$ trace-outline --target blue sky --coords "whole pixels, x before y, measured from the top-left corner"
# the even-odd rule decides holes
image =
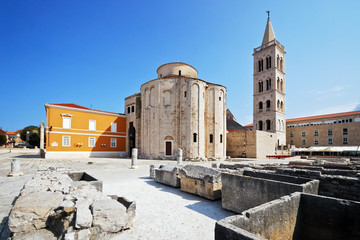
[[[124,98],[140,91],[141,84],[156,78],[156,69],[162,64],[179,60],[195,67],[199,71],[198,78],[227,86],[227,106],[241,124],[245,125],[252,122],[252,99],[253,49],[261,44],[267,20],[266,10],[271,10],[271,19],[277,40],[283,44],[287,53],[285,60],[286,82],[286,110],[287,118],[348,111],[360,108],[359,42],[360,36],[360,1],[225,1],[206,0],[190,1],[158,0],[56,1],[40,1],[36,0],[20,1],[2,0],[0,4],[0,77],[1,83],[0,128],[11,131],[21,129],[28,125],[36,125],[46,120],[44,104],[57,102],[64,103],[70,102],[96,109],[124,113]]]

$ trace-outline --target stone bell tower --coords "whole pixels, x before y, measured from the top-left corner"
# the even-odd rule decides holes
[[[276,133],[278,146],[286,145],[286,129],[285,106],[285,49],[276,38],[270,19],[269,11],[267,11],[268,15],[267,23],[263,39],[261,46],[254,49],[253,56],[254,67],[253,82],[253,118],[254,130],[262,130]]]

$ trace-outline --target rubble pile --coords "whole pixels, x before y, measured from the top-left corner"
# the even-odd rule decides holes
[[[13,207],[9,217],[9,226],[13,240],[33,238],[40,239],[58,239],[73,240],[102,238],[129,228],[133,225],[135,216],[136,203],[129,201],[125,198],[114,196],[107,196],[87,181],[74,181],[64,172],[53,169],[49,169],[45,171],[38,171],[35,177],[27,182],[21,192]]]

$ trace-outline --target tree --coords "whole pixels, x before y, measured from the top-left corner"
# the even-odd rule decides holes
[[[30,133],[34,133],[36,132],[39,136],[39,127],[32,125],[26,127],[21,131],[20,136],[20,138],[24,141],[26,141],[26,136],[28,130]]]
[[[7,140],[7,139],[6,135],[0,133],[0,146],[2,146],[6,144]]]
[[[31,133],[29,136],[29,141],[27,142],[31,145],[39,147],[40,145],[40,139],[39,134],[34,132],[35,133]]]

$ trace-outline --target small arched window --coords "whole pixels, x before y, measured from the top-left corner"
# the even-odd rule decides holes
[[[266,80],[266,90],[271,90],[271,79],[267,79],[269,80]]]
[[[280,100],[278,100],[277,103],[277,108],[280,108]]]
[[[267,111],[269,109],[271,105],[270,100],[268,100],[266,101],[266,105]]]
[[[259,102],[259,111],[260,113],[263,109],[263,103],[261,102]]]
[[[130,107],[127,108],[127,112],[129,115],[130,111]]]
[[[209,139],[210,143],[213,143],[213,134],[210,134]]]
[[[277,68],[280,68],[280,58],[278,54],[277,57]]]
[[[283,60],[284,59],[280,58],[280,70],[283,71]]]
[[[193,142],[197,142],[197,134],[195,133],[193,133]]]
[[[266,130],[271,130],[271,121],[270,120],[266,120]]]
[[[263,71],[263,59],[260,59],[258,62],[258,68],[259,72]]]
[[[181,75],[181,71],[180,69],[178,74],[179,74],[180,77]]]
[[[259,81],[258,85],[260,86],[258,86],[259,92],[263,92],[263,81]]]
[[[184,97],[187,97],[187,93],[188,92],[184,91]]]
[[[258,130],[263,130],[263,123],[264,122],[260,121],[258,123]]]
[[[224,135],[220,134],[220,143],[224,142],[223,141],[223,136]]]
[[[283,102],[281,100],[280,107],[283,112]]]
[[[280,90],[280,80],[281,79],[277,78],[277,90]]]
[[[271,68],[271,56],[267,56],[269,57],[266,57],[266,69],[267,69]]]
[[[131,112],[134,112],[135,107],[133,105],[131,108]]]
[[[283,92],[283,80],[281,78],[280,85],[280,91]]]

